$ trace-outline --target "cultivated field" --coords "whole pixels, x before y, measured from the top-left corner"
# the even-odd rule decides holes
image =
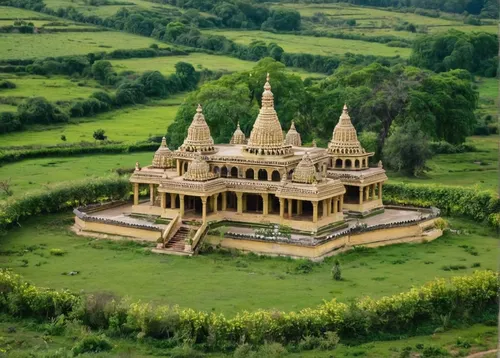
[[[207,30],[203,32],[224,36],[238,43],[247,45],[254,41],[264,41],[267,43],[274,42],[281,46],[286,52],[295,53],[305,53],[321,55],[338,55],[350,52],[350,53],[380,56],[396,56],[409,57],[411,50],[408,48],[390,47],[385,44],[333,38],[304,36],[299,35],[277,34],[261,31],[216,30]]]
[[[303,260],[261,257],[253,255],[234,256],[218,254],[204,254],[191,258],[151,254],[135,243],[128,241],[104,241],[75,236],[68,228],[72,221],[72,213],[34,218],[24,223],[22,228],[14,228],[0,243],[0,267],[10,267],[37,285],[54,288],[67,288],[74,291],[97,292],[104,291],[141,300],[171,304],[178,304],[183,307],[233,314],[237,311],[263,309],[295,310],[320,304],[323,300],[335,298],[346,303],[351,298],[366,296],[379,297],[407,290],[414,285],[420,285],[436,277],[449,277],[457,275],[457,271],[442,269],[446,266],[457,265],[460,274],[472,273],[480,262],[481,269],[496,269],[498,240],[492,230],[481,225],[461,220],[452,220],[455,229],[467,229],[467,234],[447,234],[438,240],[425,244],[404,244],[375,249],[353,251],[336,257],[341,260],[343,281],[332,281],[331,272],[333,257],[321,263],[313,264],[309,273],[304,273]],[[64,249],[67,253],[62,257],[49,256],[49,250],[54,248]],[[76,276],[60,275],[70,271],[80,271]]]
[[[60,33],[28,34],[0,34],[0,60],[13,59],[24,59],[76,55],[85,55],[91,52],[109,52],[118,49],[129,49],[146,48],[153,44],[163,45],[164,44],[153,39],[134,35],[122,32],[112,32],[104,31],[102,32],[82,32]]]

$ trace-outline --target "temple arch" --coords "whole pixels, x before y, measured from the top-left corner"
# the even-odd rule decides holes
[[[350,159],[346,159],[345,162],[345,168],[351,168],[352,166],[352,161]]]
[[[184,172],[185,174],[188,170],[188,162],[184,162]]]
[[[236,178],[238,178],[238,168],[236,167],[232,167],[230,173],[231,177]]]
[[[342,159],[336,159],[335,164],[335,168],[342,168],[343,163]]]
[[[245,174],[245,178],[248,179],[254,179],[254,170],[251,168],[250,168],[246,170]]]
[[[360,168],[360,161],[357,159],[355,159],[354,163],[354,167],[356,168]]]
[[[221,177],[227,177],[228,173],[228,170],[226,166],[223,166],[221,169]]]
[[[271,177],[272,181],[280,181],[281,179],[281,174],[278,172],[280,171],[274,170],[272,173]]]
[[[264,169],[259,169],[258,172],[258,180],[268,180],[268,175],[266,170]]]
[[[213,169],[213,173],[217,175],[220,173],[220,168],[218,166],[214,166]]]

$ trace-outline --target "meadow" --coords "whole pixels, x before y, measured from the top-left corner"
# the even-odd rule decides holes
[[[0,17],[2,20],[11,19],[43,19],[52,20],[57,18],[48,15],[33,11],[17,8],[6,6],[0,6]]]
[[[113,32],[103,31],[101,32],[82,32],[60,33],[26,34],[12,33],[4,34],[0,34],[0,60],[15,59],[21,58],[25,59],[51,57],[75,55],[85,55],[92,52],[110,52],[117,49],[131,49],[146,48],[153,44],[162,45],[163,43],[153,39],[121,32]]]
[[[138,244],[127,240],[113,241],[91,239],[77,236],[69,230],[72,220],[72,213],[32,218],[24,223],[22,227],[11,230],[0,242],[0,267],[12,269],[37,285],[55,288],[67,288],[75,291],[94,292],[108,292],[133,299],[178,305],[201,310],[221,312],[231,315],[242,310],[268,309],[295,310],[320,304],[322,300],[335,298],[344,302],[367,295],[379,297],[400,292],[438,277],[452,277],[458,272],[444,267],[452,265],[459,269],[460,274],[472,273],[479,266],[483,269],[497,269],[498,238],[491,229],[463,220],[452,220],[453,228],[467,231],[461,234],[447,234],[438,240],[424,244],[404,244],[375,249],[355,250],[335,257],[341,262],[344,281],[332,281],[331,270],[333,258],[314,264],[301,260],[215,253],[186,257],[156,255]],[[63,256],[50,256],[49,251],[56,248],[66,251]],[[62,275],[70,271],[80,271],[76,276]]]
[[[335,55],[344,54],[348,52],[356,54],[368,54],[376,56],[386,56],[390,57],[394,56],[409,57],[411,49],[407,48],[391,47],[384,44],[369,42],[332,38],[304,36],[300,35],[282,34],[277,34],[261,31],[218,30],[205,30],[204,33],[224,36],[238,43],[247,45],[254,41],[263,41],[267,43],[274,42],[281,46],[286,52],[295,53],[304,53],[320,55]]]

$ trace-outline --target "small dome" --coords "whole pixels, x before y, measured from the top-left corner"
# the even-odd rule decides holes
[[[291,126],[285,138],[285,144],[299,147],[302,145],[301,138],[300,134],[297,131],[294,124],[294,121],[292,121]]]
[[[310,158],[307,152],[306,153],[295,169],[292,175],[292,182],[309,184],[313,183],[317,181],[317,175],[316,169]]]
[[[186,138],[183,143],[179,149],[180,151],[195,152],[201,152],[206,153],[215,151],[214,142],[211,136],[210,130],[204,116],[202,112],[202,108],[199,103],[192,122],[188,129],[188,133]]]
[[[357,138],[356,130],[352,124],[348,111],[347,105],[344,105],[343,111],[337,124],[333,132],[332,139],[329,143],[328,148],[328,153],[341,154],[364,154],[366,153],[364,149],[361,145]]]
[[[153,168],[163,168],[163,169],[171,167],[172,161],[172,153],[168,147],[167,146],[165,136],[164,138],[163,136],[162,141],[160,146],[155,153],[152,163]]]
[[[246,144],[246,139],[245,135],[241,129],[240,130],[240,125],[238,121],[237,128],[233,134],[233,135],[230,141],[230,144]]]
[[[184,180],[195,181],[206,181],[215,178],[215,174],[210,172],[210,168],[208,163],[203,159],[199,153],[197,153],[195,159],[189,164],[187,172],[184,175]]]

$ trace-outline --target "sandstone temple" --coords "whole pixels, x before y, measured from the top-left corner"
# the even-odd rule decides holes
[[[184,142],[177,150],[170,150],[164,137],[150,165],[142,168],[138,162],[130,180],[133,187],[133,204],[116,203],[97,209],[75,210],[77,229],[82,232],[94,232],[154,240],[158,242],[157,251],[191,254],[199,247],[202,240],[228,247],[263,253],[315,258],[321,257],[356,244],[385,244],[435,238],[441,234],[432,225],[437,213],[431,209],[412,210],[383,206],[383,186],[387,178],[381,162],[370,166],[370,158],[374,153],[366,152],[359,141],[345,104],[327,148],[302,146],[301,137],[293,122],[285,136],[274,107],[274,99],[268,74],[262,95],[261,108],[248,138],[238,125],[229,144],[215,144],[204,116],[202,106],[198,105]],[[140,192],[148,192],[148,199],[144,199]],[[224,230],[213,229],[223,226]]]

